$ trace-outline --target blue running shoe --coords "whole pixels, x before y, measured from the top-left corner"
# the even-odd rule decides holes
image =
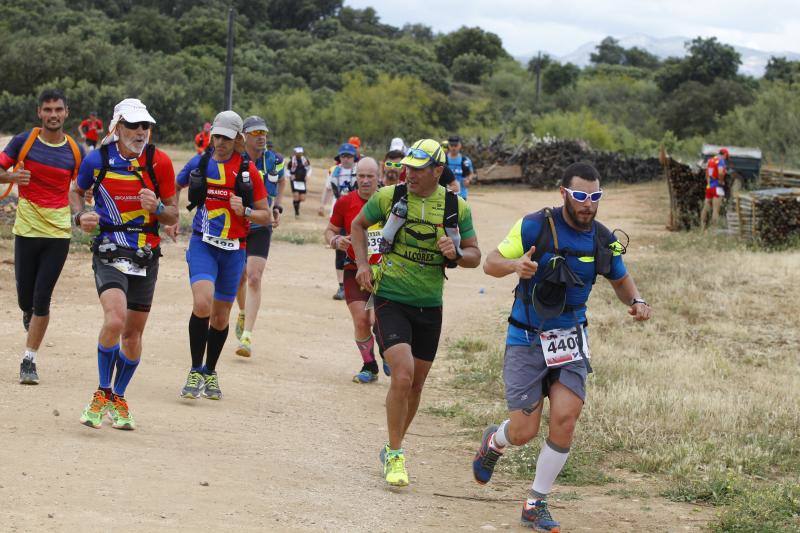
[[[358,383],[365,384],[377,381],[378,377],[378,374],[367,369],[363,369],[353,377],[353,382]]]
[[[385,460],[387,452],[390,448],[389,447],[389,443],[387,442],[381,449],[379,455],[379,460],[380,458],[381,465],[385,465]]]
[[[392,376],[391,375],[391,371],[390,367],[386,361],[382,359],[382,366],[384,374],[388,377]]]
[[[490,447],[489,443],[492,435],[497,431],[498,425],[491,425],[484,430],[481,445],[476,454],[473,461],[473,472],[476,482],[483,485],[489,482],[493,473],[494,468],[498,460],[503,454]]]
[[[536,531],[542,533],[560,533],[560,524],[553,519],[548,509],[546,500],[538,500],[533,507],[523,506],[521,521],[521,525],[525,527],[531,528]]]

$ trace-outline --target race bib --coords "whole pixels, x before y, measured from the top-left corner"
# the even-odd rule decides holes
[[[279,180],[279,175],[277,174],[267,174],[267,178],[269,182],[273,183],[277,183]]]
[[[725,191],[723,187],[718,187],[720,186],[716,187],[716,193],[718,197],[723,198],[725,197]]]
[[[203,233],[202,241],[206,243],[221,249],[226,250],[234,251],[240,249],[240,243],[238,239],[226,239]]]
[[[368,255],[375,255],[380,253],[380,245],[382,238],[382,228],[378,225],[373,225],[368,229],[367,234],[368,240],[367,245],[368,251]]]
[[[540,333],[541,344],[546,363],[548,367],[557,367],[575,361],[582,360],[578,346],[578,334],[573,327],[566,329],[557,329],[545,331]],[[582,337],[583,352],[587,359],[591,359],[584,330],[581,326],[578,331]]]
[[[136,264],[129,259],[120,257],[111,260],[108,264],[126,275],[146,277],[146,267],[142,267]]]
[[[293,186],[296,191],[306,191],[306,183],[303,181],[293,181]]]

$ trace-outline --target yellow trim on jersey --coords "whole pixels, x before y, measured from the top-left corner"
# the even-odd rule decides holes
[[[57,148],[63,146],[68,142],[66,136],[62,142],[55,144],[46,142],[41,136],[36,137],[40,142],[49,147]]]
[[[221,163],[217,163],[218,168],[219,178],[215,178],[207,177],[206,179],[208,184],[213,185],[224,186],[226,183],[226,176],[224,163]]]
[[[112,179],[122,181],[139,181],[139,179],[136,175],[132,174],[123,174],[115,172],[109,171],[106,174],[105,179]],[[94,175],[96,178],[101,169],[94,169]]]
[[[523,219],[521,217],[513,226],[503,241],[498,245],[497,249],[504,258],[509,259],[518,259],[526,252],[523,248],[521,229]]]
[[[226,208],[219,208],[208,211],[208,218],[209,222],[213,219],[220,216],[224,216],[224,224],[221,232],[219,236],[220,238],[227,239],[231,224],[231,218],[229,210]]]
[[[132,211],[129,212],[121,213],[121,217],[124,224],[128,222],[132,221],[140,217],[143,217],[142,225],[147,225],[150,221],[150,212],[144,209]],[[146,243],[146,233],[143,232],[138,234],[137,239],[137,247],[143,247]]]

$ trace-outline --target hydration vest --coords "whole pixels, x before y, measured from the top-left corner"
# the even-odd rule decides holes
[[[203,154],[200,159],[198,167],[190,172],[187,210],[191,210],[205,204],[208,186],[207,179],[207,168],[213,152],[210,146]],[[246,152],[244,154],[240,154],[241,158],[240,166],[236,178],[233,190],[235,195],[241,197],[243,206],[252,208],[253,204],[253,176],[246,180],[245,173],[249,173],[250,158]]]

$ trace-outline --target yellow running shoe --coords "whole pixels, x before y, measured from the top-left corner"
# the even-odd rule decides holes
[[[96,390],[91,401],[84,410],[79,420],[82,424],[95,429],[99,429],[101,427],[102,419],[108,408],[110,403],[105,394],[102,390]]]
[[[405,459],[402,450],[397,451],[391,451],[387,453],[385,457],[384,470],[385,479],[388,484],[394,486],[403,487],[409,485],[409,480],[405,465]]]
[[[236,355],[249,358],[252,354],[251,339],[249,336],[242,336],[240,340],[240,344],[236,351]]]
[[[241,311],[238,314],[235,328],[235,332],[237,340],[241,340],[242,335],[244,330],[245,322],[245,313]]]

